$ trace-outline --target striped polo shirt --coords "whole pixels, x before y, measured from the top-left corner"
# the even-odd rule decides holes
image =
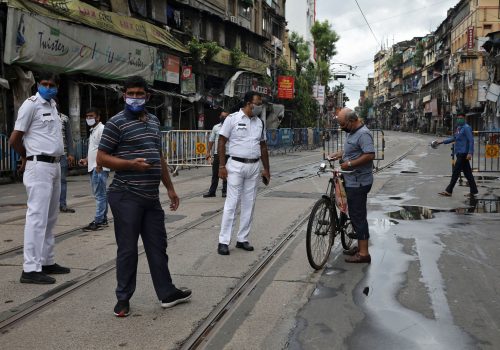
[[[116,171],[113,181],[109,187],[109,191],[129,191],[140,196],[153,199],[159,198],[159,186],[161,179],[161,165],[160,160],[161,152],[160,123],[157,117],[148,113],[145,121],[141,121],[136,115],[125,109],[113,117],[107,122],[104,128],[98,149],[119,158],[130,160],[137,158],[145,158],[149,162],[153,163],[152,167],[144,172],[140,172],[132,170],[122,170]]]

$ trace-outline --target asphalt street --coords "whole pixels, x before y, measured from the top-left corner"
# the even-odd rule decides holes
[[[480,193],[474,207],[464,196],[468,187],[457,187],[452,198],[438,197],[451,177],[449,147],[429,148],[431,137],[397,132],[387,132],[385,158],[377,165],[382,166],[408,153],[403,159],[377,174],[369,199],[369,217],[371,236],[372,265],[348,265],[343,260],[340,247],[337,241],[325,269],[316,272],[308,265],[305,248],[305,225],[300,224],[326,188],[328,176],[315,176],[322,154],[321,150],[303,151],[271,156],[272,183],[259,189],[251,242],[257,249],[253,252],[237,251],[232,243],[230,256],[219,256],[216,252],[223,200],[220,196],[204,199],[201,195],[208,189],[210,168],[182,170],[173,180],[182,203],[179,211],[167,214],[168,250],[174,283],[193,289],[193,301],[164,311],[156,300],[144,254],[139,259],[138,289],[131,301],[132,315],[124,320],[113,317],[115,277],[113,268],[116,249],[112,225],[108,229],[89,233],[78,229],[92,221],[94,205],[87,176],[69,177],[68,203],[77,210],[75,214],[60,214],[57,227],[56,261],[73,269],[70,275],[57,276],[56,286],[21,285],[19,281],[22,265],[22,242],[26,197],[22,183],[1,186],[0,211],[0,299],[0,322],[81,281],[85,283],[8,327],[1,328],[0,343],[4,349],[139,349],[178,349],[222,301],[292,228],[299,226],[249,292],[245,294],[213,331],[205,346],[210,349],[494,349],[500,348],[500,260],[497,253],[500,247],[499,225],[500,219],[498,197],[500,193],[499,173],[477,177]],[[162,200],[168,199],[163,189]]]

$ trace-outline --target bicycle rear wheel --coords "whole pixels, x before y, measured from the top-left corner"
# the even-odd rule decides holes
[[[306,247],[308,260],[311,266],[312,267],[317,270],[321,269],[327,262],[333,243],[334,237],[335,219],[332,210],[332,203],[327,198],[321,198],[314,206],[309,217],[306,238]]]
[[[343,216],[341,220],[342,225],[341,226],[340,231],[341,229],[341,241],[343,249],[348,250],[351,248],[352,244],[357,238],[356,233],[353,227],[351,220],[344,214],[342,214]]]

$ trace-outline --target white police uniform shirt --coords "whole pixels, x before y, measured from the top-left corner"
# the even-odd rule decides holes
[[[214,144],[214,155],[217,155],[218,151],[218,144],[220,133],[220,128],[221,130],[223,124],[221,123],[217,123],[212,129],[211,133],[209,137],[209,142],[213,142]],[[228,143],[226,143],[226,148],[225,146],[226,154],[227,155],[229,155],[228,150]]]
[[[258,160],[261,157],[261,142],[266,140],[266,132],[262,121],[257,117],[249,117],[241,110],[226,118],[219,134],[228,139],[230,157],[226,165],[228,175],[227,182],[227,197],[225,202],[219,237],[219,243],[226,244],[230,243],[232,230],[235,220],[238,204],[239,202],[241,207],[240,213],[239,228],[237,236],[237,242],[248,242],[253,215],[258,186],[260,179],[260,163]],[[245,163],[237,161],[233,157],[257,160],[256,162],[250,163]]]
[[[62,123],[57,110],[55,100],[47,101],[40,96],[38,92],[36,95],[30,97],[22,104],[18,112],[18,116],[14,128],[15,130],[24,132],[23,142],[27,156],[40,155],[45,155],[57,157],[64,154],[64,147],[62,135]]]
[[[229,141],[228,153],[233,157],[252,159],[260,158],[261,154],[260,145],[260,141],[266,141],[266,134],[262,120],[257,117],[249,117],[240,109],[239,111],[232,114],[227,118],[225,120],[219,133],[221,135],[227,138]]]
[[[88,145],[87,164],[88,162],[88,172],[92,172],[97,166],[96,160],[98,149],[104,128],[104,126],[100,121],[97,125],[90,129],[91,134],[90,135]],[[103,167],[103,171],[110,171],[110,169]]]

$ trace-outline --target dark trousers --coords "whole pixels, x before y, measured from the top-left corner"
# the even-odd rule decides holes
[[[68,206],[67,205],[67,183],[68,167],[68,163],[66,155],[62,155],[60,160],[61,174],[61,188],[60,199],[59,203],[60,208]]]
[[[477,186],[475,182],[469,160],[466,160],[467,154],[457,154],[456,157],[455,163],[453,168],[451,180],[449,184],[446,189],[446,192],[452,193],[455,185],[460,176],[460,173],[463,172],[468,182],[470,189],[470,193],[477,194],[478,192]]]
[[[107,196],[114,219],[114,226],[117,245],[117,282],[116,295],[118,300],[129,300],[132,296],[136,287],[137,266],[138,260],[138,239],[141,234],[154,287],[159,300],[165,299],[176,291],[168,268],[167,241],[164,219],[165,221],[165,214],[158,199],[152,200],[124,191],[116,192],[110,191]]]
[[[212,169],[212,174],[211,185],[209,191],[210,194],[215,194],[218,186],[219,180],[218,171],[219,173],[219,166],[220,162],[219,157],[216,153],[213,158]],[[227,191],[227,181],[223,179],[223,186],[222,193],[226,193]],[[229,157],[230,156],[226,156],[226,163]]]
[[[371,184],[366,186],[356,187],[345,187],[347,198],[349,216],[354,229],[357,235],[359,240],[368,240],[370,236],[369,235],[369,228],[367,218],[367,196],[372,186]]]

